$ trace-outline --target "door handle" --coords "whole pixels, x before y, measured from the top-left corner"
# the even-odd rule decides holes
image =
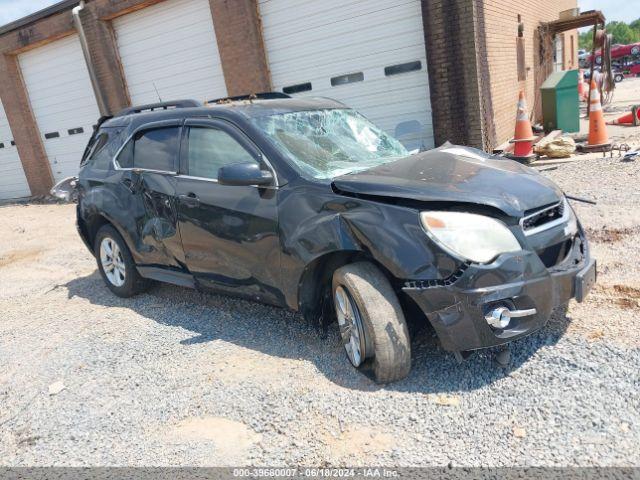
[[[196,194],[191,192],[185,195],[183,194],[179,195],[178,197],[181,202],[190,207],[196,207],[200,205],[200,203],[199,199]]]

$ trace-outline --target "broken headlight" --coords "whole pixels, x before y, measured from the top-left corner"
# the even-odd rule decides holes
[[[431,211],[426,211],[419,214],[423,226],[432,239],[448,252],[457,257],[477,263],[487,263],[496,258],[499,254],[521,250],[520,244],[508,228],[501,222],[493,218],[482,215],[459,212]]]

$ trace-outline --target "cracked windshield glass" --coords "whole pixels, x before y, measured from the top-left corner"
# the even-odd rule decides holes
[[[267,133],[282,152],[306,174],[319,179],[333,178],[342,175],[354,173],[387,163],[410,154],[399,141],[385,133],[362,116],[351,110],[345,109],[328,109],[326,110],[300,111],[261,117],[254,120],[258,127]]]

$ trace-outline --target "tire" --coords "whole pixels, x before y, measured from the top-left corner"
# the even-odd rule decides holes
[[[126,244],[121,236],[113,226],[109,225],[103,225],[96,234],[94,245],[94,255],[97,261],[99,271],[108,288],[116,295],[120,297],[127,298],[143,292],[149,287],[149,281],[141,277],[136,267],[130,252]],[[111,259],[112,270],[105,271],[105,264],[109,263],[108,249],[102,249],[104,241],[108,246],[110,243],[112,252]],[[113,261],[114,251],[117,256],[117,262]],[[105,262],[105,252],[107,257]]]
[[[347,356],[357,369],[368,365],[372,367],[376,383],[386,383],[396,381],[408,376],[411,366],[411,349],[409,332],[399,300],[387,278],[376,266],[368,262],[358,262],[341,267],[334,272],[332,284],[333,302]],[[345,323],[349,324],[348,320],[341,322],[341,304],[345,299],[343,292],[352,303],[354,322],[362,327],[359,331],[364,336],[359,343],[363,348],[360,362],[354,362],[350,351],[352,344],[347,341],[348,332],[357,329],[357,325],[350,325],[354,328],[345,328]]]
[[[621,82],[624,78],[623,75],[615,75],[614,80],[617,83]]]

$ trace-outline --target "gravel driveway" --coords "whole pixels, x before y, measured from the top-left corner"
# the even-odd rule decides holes
[[[584,304],[571,303],[567,311],[558,311],[545,329],[513,345],[513,365],[503,370],[492,361],[492,352],[477,353],[462,365],[440,349],[428,329],[414,339],[413,368],[409,379],[381,388],[349,367],[335,331],[323,338],[299,316],[279,309],[167,285],[157,285],[147,293],[126,301],[113,296],[102,283],[93,260],[74,230],[74,205],[0,206],[0,465],[386,465],[495,466],[640,465],[640,265],[640,192],[638,188],[640,162],[594,159],[563,165],[546,173],[571,194],[597,199],[598,206],[575,205],[589,233],[600,270],[599,284]]]

